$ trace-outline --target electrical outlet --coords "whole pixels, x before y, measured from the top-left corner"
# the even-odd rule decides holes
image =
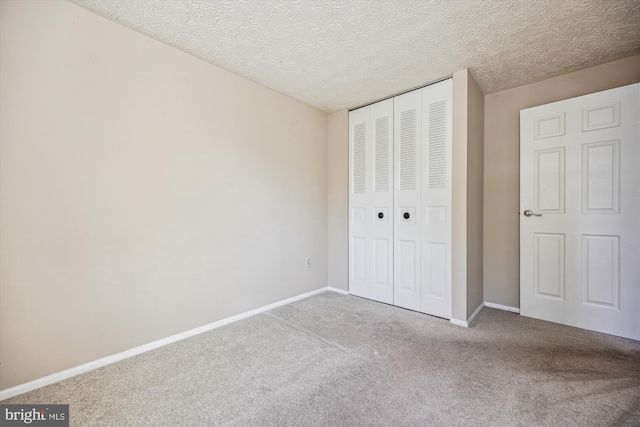
[[[305,267],[308,268],[311,266],[311,257],[306,257],[305,260]]]

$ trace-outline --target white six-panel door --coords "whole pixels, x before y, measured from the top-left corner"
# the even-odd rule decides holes
[[[627,86],[521,111],[521,200],[520,204],[521,314],[568,325],[640,340],[640,84]]]
[[[352,111],[349,120],[350,167],[349,248],[349,290],[352,294],[446,318],[451,318],[451,152],[452,86],[451,79]]]
[[[390,99],[350,112],[349,127],[350,154],[349,225],[349,290],[352,294],[391,304],[393,303],[393,181],[392,177],[393,161],[393,100]]]

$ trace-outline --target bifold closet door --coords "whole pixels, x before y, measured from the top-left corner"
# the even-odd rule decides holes
[[[452,81],[450,79],[350,112],[349,124],[350,170],[349,245],[349,290],[351,294],[446,318],[451,318],[451,218],[452,174]]]
[[[393,257],[393,215],[393,100],[389,99],[350,112],[349,121],[350,174],[349,205],[349,293],[385,303],[393,304]]]
[[[420,278],[421,262],[421,193],[420,188],[421,166],[421,90],[415,90],[394,98],[394,210],[395,214],[394,231],[394,304],[401,307],[421,311],[421,282]]]
[[[394,240],[394,305],[445,318],[451,318],[451,220],[452,144],[452,81],[450,79],[394,98],[394,150],[394,208],[395,213]]]

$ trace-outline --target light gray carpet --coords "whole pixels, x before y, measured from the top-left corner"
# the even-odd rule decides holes
[[[1,403],[69,403],[73,426],[434,426],[640,426],[640,342],[618,338],[518,316],[514,314],[485,308],[471,329],[455,326],[444,320],[354,297],[327,292],[14,398]]]

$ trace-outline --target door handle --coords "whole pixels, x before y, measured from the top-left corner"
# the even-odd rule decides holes
[[[530,209],[526,209],[523,213],[525,217],[538,216],[542,216],[542,214],[538,214],[534,213]]]

